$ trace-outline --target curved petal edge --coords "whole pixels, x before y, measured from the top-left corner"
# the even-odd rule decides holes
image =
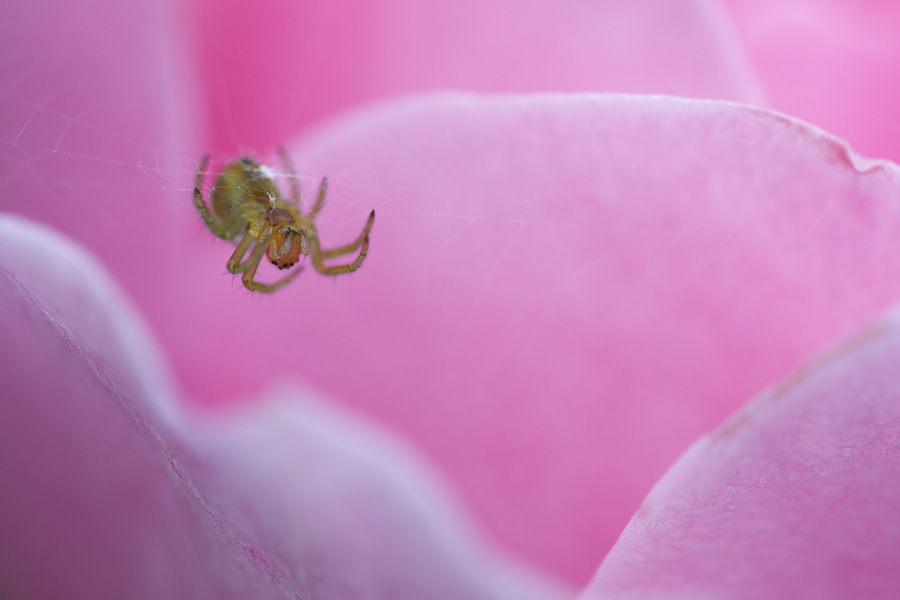
[[[309,392],[288,390],[278,395],[279,407],[264,403],[231,419],[221,415],[184,415],[148,334],[113,281],[88,253],[50,230],[19,217],[0,215],[0,379],[3,383],[0,410],[0,479],[4,483],[0,515],[0,568],[3,597],[184,598],[434,598],[559,600],[573,595],[524,568],[513,567],[480,542],[433,474],[405,447],[371,425],[312,400]]]
[[[845,344],[774,387],[733,416],[727,423],[695,444],[653,489],[610,553],[582,598],[832,598],[895,598],[900,592],[900,415],[900,313],[894,312]]]

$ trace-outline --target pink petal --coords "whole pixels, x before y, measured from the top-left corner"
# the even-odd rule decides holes
[[[148,336],[120,293],[88,254],[56,234],[21,218],[0,215],[0,377],[5,395],[0,407],[0,479],[5,487],[0,512],[0,554],[4,596],[36,598],[399,598],[562,599],[563,591],[499,559],[479,541],[434,477],[410,451],[370,425],[313,400],[308,393],[281,391],[280,404],[257,408],[232,419],[181,416]]]
[[[198,122],[165,72],[184,68],[155,54],[167,39],[153,7],[93,2],[72,13],[62,3],[5,12],[3,80],[4,206],[54,223],[97,251],[144,309],[177,361],[178,373],[195,395],[209,402],[256,394],[278,377],[300,378],[404,430],[452,476],[492,532],[510,547],[576,580],[586,580],[653,482],[686,446],[751,395],[837,336],[851,331],[897,297],[895,214],[887,208],[896,194],[896,177],[885,166],[861,175],[848,166],[843,148],[805,127],[719,105],[684,105],[641,111],[675,101],[619,99],[637,109],[587,109],[595,100],[575,99],[492,105],[466,127],[443,114],[364,118],[365,126],[329,141],[327,132],[297,160],[307,194],[322,174],[332,176],[332,191],[320,227],[328,241],[353,237],[371,206],[379,210],[369,260],[359,274],[321,283],[310,273],[275,298],[250,297],[224,275],[229,246],[210,238],[191,205],[190,190],[199,154],[181,141]]]
[[[3,574],[3,595],[16,598],[158,598],[281,597],[278,588],[253,554],[228,541],[230,530],[206,511],[202,499],[196,496],[177,455],[158,425],[171,408],[164,374],[157,369],[155,355],[144,341],[143,332],[118,292],[94,261],[79,248],[31,222],[3,215],[0,219],[0,379],[3,383],[3,400],[0,404],[0,478],[4,486],[0,514],[0,562]]]
[[[900,161],[900,86],[896,83],[900,61],[900,7],[897,3],[874,0],[841,0],[826,2],[811,0],[725,0],[743,40],[775,108],[816,124],[849,140],[854,147],[865,154]]]
[[[454,88],[484,92],[609,91],[670,94],[754,102],[762,100],[759,89],[730,28],[712,3],[699,0],[645,0],[626,2],[530,1],[481,2],[474,0],[447,2],[397,0],[390,2],[199,1],[191,29],[201,63],[214,149],[232,154],[249,148],[266,149],[282,143],[287,135],[340,110],[375,99],[413,91]]]
[[[267,394],[261,406],[210,419],[192,432],[191,443],[207,460],[201,479],[209,479],[223,498],[221,513],[260,537],[259,545],[278,557],[290,575],[305,584],[311,598],[469,598],[531,600],[561,600],[575,593],[494,555],[476,535],[466,515],[461,514],[450,493],[411,449],[354,415],[321,402],[308,390],[284,386]]]
[[[896,598],[900,593],[900,407],[900,380],[897,369],[900,354],[900,315],[895,313],[842,347],[769,390],[710,435],[697,442],[654,488],[582,597],[599,599],[709,597],[776,599]]]
[[[310,268],[289,288],[271,297],[251,297],[221,274],[232,246],[214,242],[198,222],[190,268],[197,267],[196,281],[184,280],[183,315],[170,314],[171,342],[181,377],[195,396],[211,403],[246,395],[288,372],[403,432],[448,473],[490,532],[509,547],[573,581],[587,579],[653,484],[693,440],[717,425],[749,398],[839,336],[854,331],[900,295],[900,221],[896,201],[900,188],[896,166],[856,160],[840,142],[813,128],[780,116],[725,103],[631,96],[484,97],[444,94],[381,106],[339,121],[295,145],[293,152],[308,199],[320,175],[330,176],[329,196],[318,223],[326,246],[354,239],[371,208],[378,210],[369,255],[359,272],[334,279],[320,277]],[[217,349],[226,344],[243,350],[226,355]]]
[[[167,0],[151,0],[131,2],[50,0],[38,3],[5,3],[0,10],[5,33],[0,38],[0,109],[1,173],[4,189],[0,208],[55,226],[94,251],[147,310],[152,311],[171,298],[171,290],[161,285],[173,263],[181,260],[171,242],[181,230],[164,195],[167,190],[181,199],[190,186],[183,174],[196,169],[200,151],[186,149],[195,125],[184,62],[177,58],[169,28],[172,11]]]

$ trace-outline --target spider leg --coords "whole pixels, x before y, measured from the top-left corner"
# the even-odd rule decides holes
[[[279,147],[278,151],[284,168],[288,175],[292,201],[295,206],[299,207],[300,203],[300,192],[297,179],[291,158],[283,147]]]
[[[265,284],[257,282],[253,280],[266,249],[270,241],[270,237],[264,237],[258,241],[257,246],[254,248],[246,262],[242,264],[244,273],[242,277],[243,284],[249,291],[256,291],[264,293],[271,293],[276,291],[287,284],[302,272],[302,267],[299,267],[284,278],[272,284]]]
[[[194,194],[195,204],[199,211],[202,218],[207,226],[216,236],[226,240],[229,239],[225,233],[222,226],[216,221],[210,212],[202,196],[201,189],[203,182],[204,174],[208,165],[209,155],[205,155],[201,160],[195,179]]]
[[[366,257],[369,243],[369,233],[374,222],[375,211],[373,210],[362,233],[358,239],[352,243],[332,250],[323,251],[317,237],[311,237],[312,249],[312,258],[314,266],[318,272],[327,275],[334,275],[348,273],[355,271],[361,266]],[[349,253],[356,249],[361,246],[360,252],[354,262],[349,264],[332,266],[329,267],[324,265],[323,259],[327,257],[331,257]]]
[[[318,212],[323,206],[327,190],[327,184],[328,186],[327,178],[323,178],[320,183],[317,199],[316,203],[310,212],[308,218],[311,220],[313,220]]]
[[[321,251],[322,258],[326,258],[343,255],[353,251],[360,247],[367,238],[374,222],[375,215],[375,211],[373,210],[370,215],[366,225],[358,238],[352,243],[333,249]]]
[[[233,254],[228,261],[227,266],[229,272],[233,274],[244,271],[246,271],[253,257],[252,252],[250,258],[246,261],[242,263],[241,260],[244,256],[255,238],[249,231],[241,240]]]
[[[325,266],[323,262],[323,255],[317,239],[312,240],[313,247],[312,252],[312,258],[315,269],[322,274],[327,275],[335,275],[349,273],[358,269],[362,264],[365,259],[367,253],[369,242],[368,236],[362,240],[362,247],[356,260],[352,263],[343,265],[330,266]]]

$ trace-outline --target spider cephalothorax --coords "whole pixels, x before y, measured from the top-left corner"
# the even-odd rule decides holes
[[[295,226],[292,216],[285,209],[273,208],[266,213],[266,218],[273,228],[272,235],[266,253],[271,263],[281,269],[290,268],[298,261],[301,255],[309,255],[311,251],[309,237],[304,230]]]
[[[306,216],[299,209],[299,190],[288,155],[282,151],[282,159],[290,179],[292,203],[282,200],[278,189],[268,169],[247,158],[238,159],[223,169],[218,176],[212,190],[212,214],[203,199],[201,188],[209,157],[203,157],[195,179],[194,196],[196,206],[209,229],[220,238],[228,240],[240,239],[237,248],[227,263],[229,273],[243,273],[242,282],[250,290],[270,293],[285,285],[300,273],[300,268],[273,284],[263,284],[253,280],[264,253],[278,269],[288,269],[294,266],[302,255],[311,255],[314,268],[322,274],[333,275],[353,272],[361,266],[367,254],[370,231],[374,222],[375,210],[371,212],[362,233],[354,242],[331,250],[322,250],[313,220],[324,203],[328,181],[322,178],[316,203]],[[359,248],[359,254],[353,263],[326,267],[323,259],[347,254]],[[249,258],[243,260],[249,250]]]

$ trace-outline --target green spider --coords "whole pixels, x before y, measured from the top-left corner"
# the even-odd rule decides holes
[[[319,187],[317,201],[308,215],[303,215],[299,207],[299,189],[290,159],[282,150],[281,157],[286,171],[290,176],[291,202],[283,201],[268,169],[248,158],[241,158],[226,166],[219,174],[212,189],[212,214],[204,200],[201,190],[209,159],[208,155],[202,158],[195,180],[194,195],[195,204],[209,229],[220,238],[231,241],[241,238],[226,266],[232,274],[242,273],[243,286],[252,291],[271,293],[286,285],[302,271],[302,267],[275,283],[265,284],[253,281],[264,253],[278,269],[290,269],[302,255],[311,255],[314,268],[324,275],[335,275],[353,272],[361,266],[367,254],[370,231],[374,223],[375,211],[371,212],[363,231],[353,243],[328,250],[322,250],[314,220],[324,203],[327,187],[327,179],[323,178]],[[349,254],[359,248],[359,253],[354,263],[326,267],[324,259]],[[250,256],[243,260],[249,249]]]

